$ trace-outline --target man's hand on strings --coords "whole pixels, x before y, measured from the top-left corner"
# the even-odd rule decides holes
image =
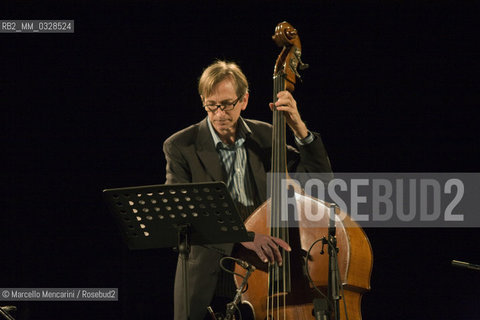
[[[259,233],[255,233],[254,241],[241,243],[244,247],[250,250],[255,251],[258,256],[262,261],[266,263],[268,262],[272,263],[276,262],[280,265],[282,265],[282,255],[280,251],[279,246],[287,251],[291,251],[290,246],[286,242],[279,238],[274,237],[265,235]]]
[[[297,108],[297,104],[295,100],[289,91],[282,91],[277,94],[278,100],[274,103],[269,104],[271,110],[273,111],[275,106],[277,110],[281,111],[285,111],[285,115],[286,121],[289,126],[297,137],[301,139],[305,138],[308,134],[308,130],[306,126],[301,117]]]

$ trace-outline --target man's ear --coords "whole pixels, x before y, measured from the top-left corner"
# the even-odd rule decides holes
[[[242,101],[242,106],[241,110],[245,110],[248,104],[249,97],[249,93],[247,92],[242,99],[243,100],[245,101]]]

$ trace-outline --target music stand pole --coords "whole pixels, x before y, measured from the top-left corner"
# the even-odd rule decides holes
[[[338,271],[338,263],[337,254],[338,252],[336,234],[336,228],[335,224],[336,218],[336,204],[332,203],[330,206],[330,215],[328,231],[328,241],[329,263],[328,286],[328,296],[332,299],[334,318],[336,320],[340,320],[340,310],[339,306],[340,292],[340,281]]]
[[[187,319],[190,319],[190,306],[188,296],[189,298],[188,274],[188,270],[187,268],[190,251],[189,234],[189,224],[177,226],[178,234],[178,250],[180,257],[182,261],[182,274],[184,286],[184,301],[187,315]]]

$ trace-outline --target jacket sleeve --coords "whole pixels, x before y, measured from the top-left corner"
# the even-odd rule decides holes
[[[288,153],[287,157],[289,172],[310,173],[317,173],[321,175],[323,181],[327,182],[333,178],[332,168],[322,140],[319,134],[311,132],[314,134],[314,139],[311,143],[304,145],[297,144],[297,149],[290,147],[288,149]]]

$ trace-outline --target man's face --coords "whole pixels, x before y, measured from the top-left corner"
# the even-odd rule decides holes
[[[233,109],[229,111],[222,111],[219,107],[214,111],[208,111],[208,117],[214,128],[221,137],[235,132],[235,129],[242,110],[245,110],[248,103],[248,93],[246,93],[237,103]],[[235,102],[239,98],[236,93],[235,86],[231,79],[226,79],[217,84],[212,93],[212,94],[206,97],[202,97],[204,105],[218,105],[222,104],[226,105]]]

